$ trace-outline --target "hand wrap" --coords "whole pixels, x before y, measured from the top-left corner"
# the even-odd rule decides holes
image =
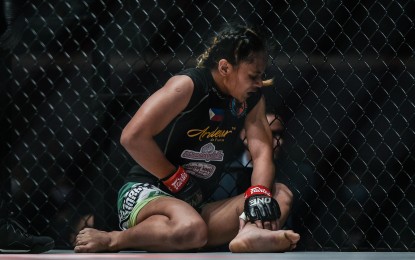
[[[255,222],[256,220],[267,221],[274,221],[280,218],[281,212],[277,201],[273,198],[271,193],[269,189],[264,186],[260,185],[255,185],[257,186],[252,186],[246,190],[245,195],[245,200],[244,211],[250,222]]]
[[[172,192],[175,197],[184,201],[195,207],[199,206],[203,201],[203,195],[201,190],[198,184],[191,175],[186,173],[183,167],[179,166],[176,172],[170,175],[165,178],[161,179],[162,183]]]

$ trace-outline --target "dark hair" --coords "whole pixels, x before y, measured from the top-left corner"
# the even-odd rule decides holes
[[[201,55],[197,58],[197,67],[203,67],[211,69],[215,67],[220,59],[225,59],[233,65],[239,64],[242,61],[251,62],[253,59],[253,53],[266,52],[268,47],[266,42],[262,36],[252,27],[243,25],[226,24],[214,38],[211,46]]]

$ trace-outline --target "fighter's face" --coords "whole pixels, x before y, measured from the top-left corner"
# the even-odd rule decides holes
[[[242,62],[234,67],[230,76],[230,82],[229,91],[232,96],[241,103],[247,100],[249,96],[256,92],[263,86],[262,82],[264,73],[266,66],[266,61],[262,53],[258,53],[253,56],[253,60],[250,62]]]

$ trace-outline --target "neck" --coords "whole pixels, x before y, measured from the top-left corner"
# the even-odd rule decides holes
[[[215,83],[218,88],[218,91],[225,95],[229,95],[229,93],[224,82],[224,78],[223,77],[217,70],[213,70],[212,72],[211,70],[212,76],[213,78]]]

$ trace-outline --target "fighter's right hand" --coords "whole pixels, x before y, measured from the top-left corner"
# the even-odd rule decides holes
[[[185,201],[195,208],[199,206],[203,201],[203,195],[201,189],[196,181],[191,175],[187,174],[183,167],[179,166],[176,172],[162,179],[161,180],[164,185],[172,192],[175,197],[184,201]]]

